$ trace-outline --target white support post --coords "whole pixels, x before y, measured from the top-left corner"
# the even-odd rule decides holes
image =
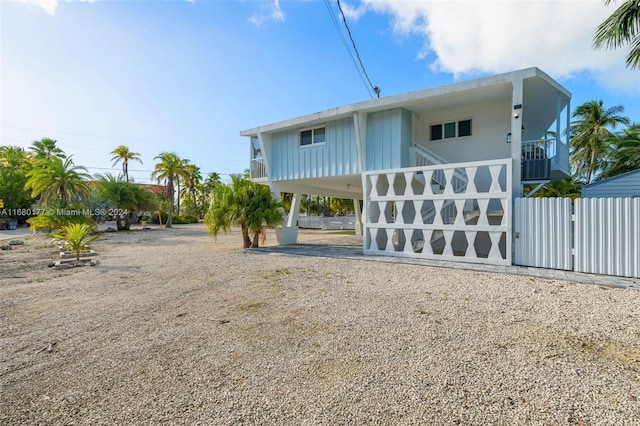
[[[571,109],[571,105],[570,98],[567,102],[566,111],[566,136],[565,143],[568,148],[570,145],[570,140],[571,134],[570,129]]]
[[[524,115],[523,94],[523,81],[519,79],[513,82],[511,118],[511,147],[512,169],[512,195],[513,199],[521,197],[523,192],[521,181],[522,147],[522,131]]]
[[[366,219],[367,210],[367,185],[365,173],[366,169],[366,144],[367,122],[367,114],[360,112],[355,112],[353,116],[358,157],[358,162],[360,170],[362,191],[363,211],[360,212],[358,200],[354,200],[354,207],[356,214],[356,222],[355,227],[356,231],[356,235],[364,235],[366,232],[366,220],[363,223],[362,219],[363,213]],[[367,246],[366,235],[363,239],[363,249]]]
[[[354,208],[355,216],[355,234],[358,236],[362,236],[363,234],[362,213],[360,207],[359,200],[357,199],[353,199]]]
[[[561,122],[560,124],[561,118],[561,95],[558,91],[557,95],[556,116],[556,133],[555,142],[554,147],[555,145],[555,151],[552,156],[558,156],[559,149],[560,149],[559,145],[561,142]]]
[[[285,245],[296,244],[297,242],[298,229],[297,222],[300,205],[301,194],[294,193],[289,213],[281,225],[275,227],[277,241],[279,245]],[[281,201],[280,191],[277,185],[270,181],[270,186],[273,197],[279,201]]]

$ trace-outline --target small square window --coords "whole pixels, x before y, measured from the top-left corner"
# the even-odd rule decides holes
[[[438,125],[433,125],[430,127],[431,131],[430,136],[430,140],[441,140],[442,138],[442,124],[436,124]]]
[[[300,132],[300,144],[301,146],[308,145],[312,144],[313,140],[312,135],[312,130],[306,130]]]
[[[321,143],[325,142],[325,129],[324,127],[322,128],[318,128],[313,130],[313,143]]]
[[[456,124],[455,122],[451,122],[449,123],[445,123],[444,126],[444,137],[447,138],[454,138],[456,135]]]
[[[458,122],[458,136],[460,137],[471,136],[472,132],[472,130],[471,119],[467,120],[462,120]]]

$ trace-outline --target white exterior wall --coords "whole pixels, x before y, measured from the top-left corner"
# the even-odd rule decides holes
[[[326,129],[326,142],[321,144],[304,146],[299,145],[299,133],[301,129],[322,127],[322,125],[311,126],[272,134],[269,148],[266,153],[269,155],[270,177],[272,181],[359,174],[360,172],[353,119],[347,118],[329,122],[324,125]]]
[[[450,162],[462,162],[509,158],[511,157],[511,146],[506,143],[508,134],[511,130],[511,98],[497,101],[478,103],[449,109],[425,112],[418,114],[414,114],[413,125],[413,142],[420,144]],[[445,139],[438,141],[430,141],[430,125],[472,118],[472,137]]]

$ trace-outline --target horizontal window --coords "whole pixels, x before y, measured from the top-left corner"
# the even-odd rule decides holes
[[[444,139],[448,139],[471,136],[472,132],[471,119],[454,121],[436,124],[430,126],[430,141],[435,141]]]
[[[300,131],[300,146],[306,146],[314,144],[324,143],[326,140],[326,132],[325,127],[318,127],[320,128],[309,129]]]

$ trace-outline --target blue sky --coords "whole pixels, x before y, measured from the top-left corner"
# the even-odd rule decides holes
[[[130,164],[131,174],[138,182],[149,183],[155,156],[162,151],[173,151],[199,166],[204,175],[214,170],[224,176],[248,168],[248,141],[238,135],[241,130],[370,98],[370,94],[346,52],[323,0],[291,1],[127,1],[3,0],[0,4],[1,90],[0,144],[28,147],[32,141],[49,136],[92,173],[118,173],[119,169],[111,170],[110,151],[121,143],[140,153],[144,164]],[[625,50],[612,52],[591,50],[591,37],[596,26],[614,10],[598,1],[459,1],[449,2],[374,0],[360,1],[340,0],[371,81],[386,96],[532,66],[539,66],[573,93],[572,107],[592,99],[603,99],[606,106],[624,104],[626,116],[640,123],[640,71],[631,72],[624,67]],[[336,0],[327,2],[338,15]]]

